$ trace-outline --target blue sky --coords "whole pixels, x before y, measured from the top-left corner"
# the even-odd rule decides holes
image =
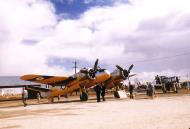
[[[112,6],[115,2],[115,0],[51,0],[51,1],[54,5],[56,9],[56,12],[58,15],[65,14],[64,16],[65,18],[69,18],[73,19],[77,18],[82,14],[89,9],[93,7],[97,7]],[[127,2],[127,0],[117,0],[120,2]]]

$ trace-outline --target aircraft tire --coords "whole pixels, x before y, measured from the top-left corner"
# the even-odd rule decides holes
[[[116,98],[120,98],[120,97],[117,91],[114,91],[114,97]]]
[[[80,96],[80,100],[83,101],[87,101],[88,99],[88,94],[84,92],[82,92],[82,94]]]

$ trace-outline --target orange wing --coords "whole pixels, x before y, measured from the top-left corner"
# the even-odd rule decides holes
[[[69,79],[70,81],[71,79],[71,77],[61,76],[53,76],[39,75],[29,74],[27,75],[21,76],[20,79],[22,80],[35,82],[45,84],[57,84],[65,81]]]

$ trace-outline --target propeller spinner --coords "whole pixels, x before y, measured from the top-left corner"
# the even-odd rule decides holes
[[[99,59],[95,59],[97,60],[95,61],[93,69],[88,69],[79,71],[82,73],[88,74],[91,79],[95,78],[95,74],[96,74],[98,70],[99,72],[98,63]]]

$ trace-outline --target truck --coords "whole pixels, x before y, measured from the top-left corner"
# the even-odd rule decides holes
[[[178,89],[180,88],[179,79],[179,77],[175,76],[171,77],[163,76],[158,76],[158,75],[155,77],[156,83],[155,87],[157,88],[161,88],[164,94],[165,93],[172,91],[171,90],[171,88],[174,93],[178,93]]]

